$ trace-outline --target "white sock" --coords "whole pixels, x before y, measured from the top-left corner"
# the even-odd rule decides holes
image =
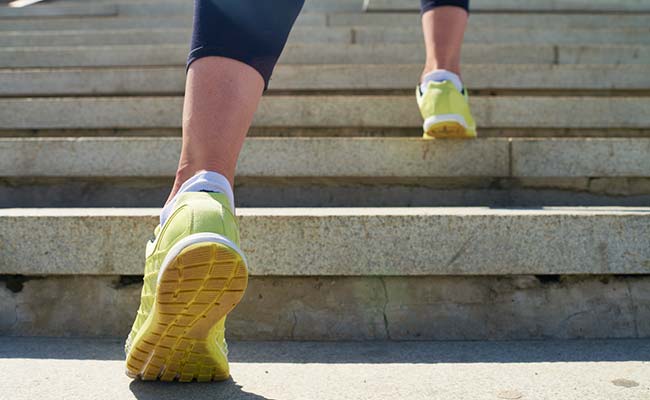
[[[223,193],[228,197],[230,209],[234,213],[234,196],[232,188],[228,180],[222,175],[216,172],[210,171],[202,171],[197,173],[183,183],[179,190],[169,202],[162,210],[160,216],[160,224],[162,227],[171,214],[178,196],[182,193],[189,192],[197,192],[202,190]]]
[[[459,92],[462,92],[463,88],[462,82],[459,76],[456,74],[447,70],[442,69],[438,70],[435,70],[425,75],[421,83],[420,89],[423,94],[426,91],[428,82],[434,82],[451,81],[455,86]]]

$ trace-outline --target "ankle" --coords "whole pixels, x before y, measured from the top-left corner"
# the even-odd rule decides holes
[[[230,209],[233,214],[235,210],[234,201],[234,195],[232,185],[226,177],[218,172],[206,170],[197,170],[191,177],[187,178],[183,174],[176,182],[168,200],[162,210],[160,218],[160,225],[162,226],[172,212],[177,198],[180,195],[187,192],[198,192],[202,191],[222,193],[227,197]]]
[[[463,92],[463,84],[461,80],[460,76],[453,72],[443,69],[437,69],[428,72],[422,76],[421,81],[421,91],[424,92],[429,82],[440,82],[449,81],[454,84],[454,85],[459,92]]]
[[[461,77],[460,68],[460,63],[451,63],[431,62],[427,62],[424,67],[420,77],[420,82],[423,82],[425,76],[435,71],[440,70],[444,70],[453,73],[459,77]]]
[[[184,166],[178,168],[176,173],[174,182],[172,186],[172,189],[165,203],[166,206],[179,191],[183,185],[183,184],[196,175],[203,172],[209,172],[213,174],[218,174],[225,178],[228,182],[230,191],[234,188],[234,174],[228,175],[224,174],[217,169],[200,168],[196,167],[188,166]]]

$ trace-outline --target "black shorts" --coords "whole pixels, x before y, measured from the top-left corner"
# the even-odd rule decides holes
[[[217,56],[238,60],[256,69],[262,75],[267,88],[273,70],[284,47],[291,29],[303,5],[304,0],[194,0],[194,20],[190,51],[187,63],[187,68],[194,61],[202,57]],[[468,10],[468,0],[421,0],[421,11],[425,12],[438,6],[449,5],[461,7]]]

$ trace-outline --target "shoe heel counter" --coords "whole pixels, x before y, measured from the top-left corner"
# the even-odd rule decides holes
[[[196,192],[190,192],[179,196],[175,210],[168,219],[160,234],[158,249],[169,249],[180,238],[196,233],[211,232],[225,236],[239,246],[240,242],[238,224],[230,209],[226,196],[220,193]]]
[[[194,196],[191,200],[191,208],[193,212],[192,219],[192,233],[213,232],[224,236],[239,246],[240,242],[238,223],[230,208],[228,201],[227,196],[221,193],[200,193],[200,196]]]
[[[441,83],[430,82],[427,90],[423,96],[420,107],[423,118],[425,119],[434,115],[453,114],[464,114],[467,106],[464,96],[456,88],[450,81],[440,82]]]

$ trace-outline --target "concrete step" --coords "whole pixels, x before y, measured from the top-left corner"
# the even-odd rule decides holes
[[[48,46],[80,46],[113,45],[180,44],[188,46],[191,36],[191,26],[182,28],[132,28],[113,30],[60,30],[44,31],[40,30],[26,31],[5,31],[0,38],[0,46],[10,47],[27,46],[37,47]],[[346,27],[333,28],[304,26],[299,26],[292,30],[289,43],[354,43],[353,29]],[[636,29],[612,32],[615,40],[629,40],[635,43],[638,38],[643,43],[644,39],[641,30],[637,35]],[[392,30],[398,40],[408,32],[421,40],[421,32],[414,29],[398,29]],[[363,30],[368,31],[369,35],[363,35],[364,40],[371,41],[377,28],[368,27]]]
[[[5,131],[44,129],[110,129],[179,128],[181,121],[182,97],[92,97],[74,98],[62,98],[0,99],[0,117]],[[479,128],[551,128],[602,129],[615,128],[644,129],[650,125],[650,100],[645,97],[486,97],[477,96],[471,99],[473,113],[478,122]],[[421,126],[422,121],[413,96],[334,96],[268,96],[263,99],[253,121],[254,127],[297,128],[313,127],[322,128],[416,128]]]
[[[151,28],[147,29],[130,28],[115,30],[103,30],[5,31],[0,38],[0,46],[11,47],[74,46],[165,44],[188,44],[191,33],[190,28],[175,28],[169,29]],[[554,28],[513,28],[483,27],[470,24],[465,35],[464,43],[504,44],[515,43],[542,44],[650,44],[650,36],[647,28],[566,29],[558,30]],[[336,43],[359,44],[388,43],[419,43],[423,40],[420,26],[394,28],[373,26],[359,27],[319,27],[299,26],[292,30],[288,43]]]
[[[108,16],[174,16],[193,15],[193,2],[173,0],[137,1],[112,0],[105,2],[80,3],[72,1],[61,1],[51,4],[44,4],[22,8],[16,8],[0,7],[0,19],[37,17],[41,18],[46,17]],[[323,1],[307,0],[302,8],[306,12],[339,12],[362,11],[363,0],[333,0]]]
[[[46,30],[107,30],[157,28],[162,26],[170,28],[187,28],[192,26],[192,15],[187,14],[178,16],[131,16],[97,17],[41,18],[17,18],[3,19],[0,25],[0,31],[23,31]],[[313,12],[300,13],[295,26],[307,25],[312,26],[326,26],[328,14]]]
[[[136,1],[118,0],[107,0],[109,3],[117,5],[120,15],[127,15],[148,16],[153,15],[173,15],[191,13],[193,9],[192,3],[181,0],[140,0]],[[305,0],[302,10],[303,13],[320,12],[358,12],[362,11],[363,5],[363,0]],[[78,2],[78,0],[63,0],[62,4],[66,3],[71,4]],[[99,4],[105,3],[100,1]]]
[[[470,26],[482,29],[489,27],[530,29],[604,29],[647,28],[647,17],[642,14],[554,14],[552,18],[544,14],[517,14],[515,19],[510,13],[481,14],[472,14]],[[99,30],[141,29],[149,28],[157,29],[161,27],[190,29],[193,20],[189,14],[182,16],[127,16],[105,17],[36,18],[4,19],[0,25],[0,31],[4,31]],[[305,26],[346,26],[351,27],[372,26],[415,29],[421,25],[420,16],[410,13],[338,13],[302,12],[296,22],[296,27]]]
[[[228,318],[227,338],[241,340],[402,340],[531,340],[602,338],[641,338],[650,336],[648,291],[650,287],[650,278],[646,275],[607,276],[593,275],[505,275],[499,276],[283,277],[251,277],[243,300]],[[0,331],[3,335],[40,336],[108,336],[127,337],[139,304],[142,276],[31,276],[1,276],[0,295]]]
[[[629,338],[649,336],[650,303],[644,294],[650,289],[648,238],[650,208],[606,208],[512,210],[407,208],[401,209],[239,209],[244,246],[253,275],[244,301],[229,318],[230,338],[253,340],[472,340],[578,338]],[[158,209],[7,209],[0,211],[0,239],[5,250],[0,255],[0,300],[0,333],[12,335],[83,336],[125,336],[139,302],[144,245],[157,219]]]
[[[643,177],[514,178],[510,177],[425,177],[405,178],[347,177],[327,178],[317,177],[301,178],[243,177],[239,176],[235,186],[237,207],[463,207],[528,208],[555,206],[583,206],[650,207],[650,178]],[[165,177],[137,176],[133,177],[0,177],[0,207],[160,207],[167,199],[173,180],[172,175]]]
[[[343,207],[468,206],[513,207],[564,206],[650,206],[650,139],[485,139],[464,143],[452,141],[423,142],[416,138],[304,138],[286,137],[268,138],[252,137],[246,141],[240,160],[236,181],[237,205],[243,207]],[[164,203],[171,185],[180,146],[179,138],[142,137],[89,138],[0,139],[0,207],[156,207]]]
[[[555,14],[551,16],[541,13],[520,13],[491,13],[487,14],[473,13],[469,24],[478,27],[504,27],[529,29],[535,27],[541,27],[561,29],[598,29],[606,26],[620,28],[629,27],[647,28],[647,16],[642,13],[636,14],[615,14],[579,13]],[[380,26],[405,27],[422,25],[420,16],[415,13],[332,13],[327,16],[327,26]],[[14,30],[11,25],[0,29]],[[547,4],[561,4],[557,2]]]
[[[133,16],[168,16],[191,15],[193,10],[192,2],[172,1],[167,0],[154,2],[132,1],[115,1],[102,3],[78,4],[71,2],[62,2],[51,5],[40,5],[23,8],[0,8],[0,18],[52,17],[110,15]],[[512,0],[493,0],[472,4],[472,13],[489,12],[551,12],[558,13],[574,12],[629,13],[650,12],[650,4],[646,1],[622,1],[608,0],[594,1],[578,0],[566,1],[543,4],[533,1],[524,2]],[[361,11],[363,2],[359,0],[343,0],[331,1],[307,1],[304,7],[304,11],[327,11],[332,12]],[[419,11],[419,6],[415,3],[404,0],[397,1],[381,0],[367,0],[363,6],[366,11],[375,12],[415,12]]]
[[[48,400],[62,397],[103,399],[190,398],[199,400],[222,398],[236,400],[278,398],[290,400],[307,398],[332,399],[393,399],[397,397],[415,400],[437,398],[450,399],[557,399],[576,400],[580,399],[607,400],[615,398],[642,400],[648,388],[648,340],[602,341],[566,341],[489,343],[293,343],[233,342],[230,346],[232,380],[213,384],[167,385],[133,382],[124,375],[123,344],[121,340],[2,338],[0,348],[7,357],[0,362],[0,370],[7,379],[7,388],[16,400],[39,398]],[[84,380],[80,383],[77,377],[83,372]]]
[[[472,12],[541,12],[560,13],[575,12],[586,13],[590,12],[615,13],[650,13],[650,2],[646,0],[565,0],[553,2],[541,2],[533,0],[484,0],[471,5]],[[370,12],[385,12],[406,11],[417,12],[421,11],[418,4],[408,0],[364,0],[364,10]]]
[[[7,68],[42,67],[136,66],[158,66],[183,65],[187,57],[188,45],[119,45],[117,46],[85,46],[6,47],[0,48],[0,67]],[[463,59],[465,64],[650,64],[650,46],[638,45],[533,45],[521,44],[487,45],[469,43],[463,47]],[[281,64],[389,64],[420,63],[424,61],[424,50],[422,44],[380,44],[372,45],[320,43],[316,44],[289,44],[280,58]]]
[[[552,18],[543,14],[517,14],[515,19],[511,13],[500,13],[496,14],[473,14],[469,26],[484,27],[517,28],[528,29],[534,28],[579,29],[600,29],[647,28],[647,19],[646,15],[620,14],[554,14]],[[158,29],[162,26],[170,28],[188,28],[192,26],[192,17],[189,15],[160,17],[146,16],[89,17],[4,19],[0,25],[0,31],[71,30],[100,30],[143,29],[147,28]],[[414,28],[421,25],[420,16],[409,13],[332,13],[302,12],[296,22],[296,26],[369,26]]]
[[[472,94],[486,92],[508,93],[515,91],[519,93],[562,92],[572,95],[582,94],[645,92],[650,91],[650,76],[645,65],[496,65],[470,64],[463,67],[463,79],[471,89]],[[184,92],[185,80],[185,69],[180,67],[69,68],[15,69],[0,69],[0,96],[12,97],[21,96],[128,95],[180,95]],[[400,65],[280,65],[276,67],[270,85],[270,91],[292,92],[307,91],[391,91],[398,90],[410,93],[414,90],[414,82],[423,69],[420,64]]]
[[[650,177],[650,138],[602,139],[583,138],[575,139],[483,139],[471,141],[424,141],[418,138],[278,138],[249,138],[245,143],[238,166],[237,175],[241,177],[285,178],[417,178],[470,177],[555,178],[577,178]],[[116,137],[108,138],[0,138],[0,169],[2,177],[166,177],[175,175],[181,144],[181,138],[159,138]]]
[[[646,274],[650,265],[650,247],[646,244],[650,230],[650,209],[646,207],[502,209],[460,208],[281,208],[239,209],[243,241],[242,246],[248,257],[252,274],[258,276],[374,276],[564,274]],[[90,208],[86,209],[64,208],[26,209],[0,209],[0,237],[4,250],[0,255],[0,274],[47,275],[141,275],[144,246],[157,222],[159,209]]]
[[[40,18],[49,17],[95,17],[100,16],[104,17],[111,16],[117,16],[119,11],[117,6],[113,4],[80,4],[76,5],[41,5],[29,7],[18,8],[4,7],[0,7],[0,20],[22,18],[32,18],[36,17]]]

